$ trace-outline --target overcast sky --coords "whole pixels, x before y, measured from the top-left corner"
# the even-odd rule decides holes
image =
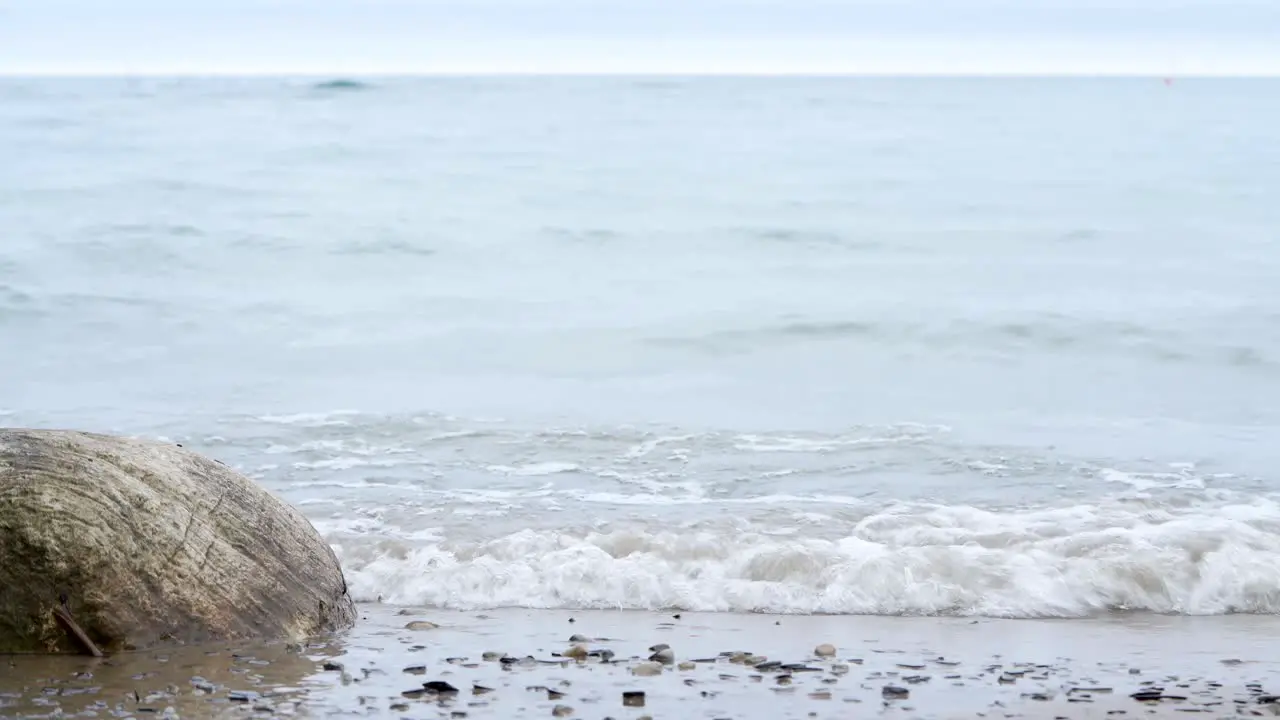
[[[99,0],[0,0],[0,74],[238,73],[307,73],[526,72],[1007,73],[1280,74],[1280,0],[743,0]]]

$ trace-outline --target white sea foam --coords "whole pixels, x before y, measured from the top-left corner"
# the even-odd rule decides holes
[[[302,470],[347,470],[357,468],[389,468],[403,465],[403,461],[383,459],[372,459],[365,457],[344,456],[330,459],[307,462],[296,462],[292,464],[292,468]]]
[[[490,471],[496,473],[516,476],[533,477],[575,472],[580,469],[576,463],[548,461],[519,466],[490,465],[486,467]]]
[[[1108,482],[1126,484],[1138,491],[1143,491],[1161,488],[1184,489],[1202,489],[1206,486],[1204,478],[1192,475],[1193,465],[1182,463],[1170,464],[1174,472],[1128,472],[1107,468],[1100,471],[1099,477]],[[1215,479],[1232,477],[1229,475],[1223,475]]]
[[[264,423],[305,427],[345,426],[351,425],[351,418],[360,415],[360,411],[352,410],[333,410],[335,411],[312,413],[297,413],[281,415],[265,415],[255,418]]]
[[[719,528],[647,526],[590,530],[525,529],[486,539],[397,544],[391,548],[350,537],[334,540],[357,598],[465,609],[501,607],[612,608],[798,613],[947,614],[1017,617],[1074,617],[1110,610],[1149,610],[1168,614],[1280,613],[1280,507],[1268,499],[1210,507],[1166,507],[1116,499],[1105,504],[1003,512],[960,506],[889,506],[867,516],[826,540],[796,531],[795,527],[754,527],[740,522]]]

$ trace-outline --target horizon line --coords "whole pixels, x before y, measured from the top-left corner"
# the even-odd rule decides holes
[[[1280,79],[1280,70],[1167,72],[1141,71],[1088,71],[1052,70],[1030,71],[1002,70],[972,71],[922,71],[790,70],[738,70],[734,71],[696,70],[525,71],[519,70],[371,70],[349,71],[320,69],[298,70],[153,70],[143,71],[37,70],[15,71],[0,69],[0,79],[213,79],[239,78],[246,79],[283,79],[294,78],[339,80],[347,79],[489,78],[839,78],[926,79],[973,79],[996,78],[1057,79]]]

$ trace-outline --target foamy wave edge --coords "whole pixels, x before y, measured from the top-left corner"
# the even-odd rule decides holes
[[[1033,513],[996,513],[970,508],[941,508],[927,514],[881,514],[862,523],[846,538],[830,540],[752,532],[637,529],[596,532],[524,530],[486,541],[460,542],[445,539],[425,545],[343,538],[334,541],[356,599],[467,610],[503,607],[900,615],[944,615],[1031,618],[1085,617],[1112,610],[1197,615],[1280,613],[1280,514],[1270,501],[1178,515],[1148,510],[1121,517],[1086,506]]]

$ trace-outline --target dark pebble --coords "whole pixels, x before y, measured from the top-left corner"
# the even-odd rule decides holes
[[[882,696],[887,699],[904,699],[909,697],[909,692],[906,688],[890,685],[886,685],[882,690]]]
[[[411,666],[404,668],[403,672],[410,674],[421,675],[426,673],[426,667],[421,665],[417,665],[415,666]]]
[[[342,671],[344,668],[343,664],[333,661],[325,661],[322,666],[323,671]]]
[[[456,694],[459,690],[447,682],[441,681],[430,681],[422,685],[426,691],[438,694]]]
[[[622,694],[622,702],[624,706],[631,707],[643,707],[645,704],[645,693],[642,691],[624,691]]]

